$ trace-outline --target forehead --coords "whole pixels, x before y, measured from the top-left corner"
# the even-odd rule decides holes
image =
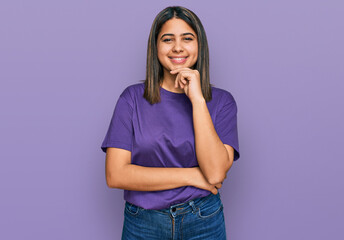
[[[166,33],[170,33],[175,35],[179,35],[187,32],[191,32],[192,33],[196,36],[196,34],[192,27],[187,24],[184,20],[177,18],[172,18],[164,23],[160,31],[159,36]]]

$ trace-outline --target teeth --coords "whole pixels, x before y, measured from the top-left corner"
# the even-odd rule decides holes
[[[173,58],[171,59],[177,60],[181,60],[187,58],[185,57],[183,58]]]

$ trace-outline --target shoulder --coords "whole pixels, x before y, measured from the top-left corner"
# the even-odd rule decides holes
[[[123,98],[129,102],[133,102],[136,98],[136,96],[142,95],[144,90],[144,83],[136,83],[128,86],[124,89],[120,95],[120,98]]]
[[[212,99],[215,110],[216,113],[222,113],[227,114],[231,112],[233,113],[237,113],[238,110],[236,101],[235,101],[234,97],[230,91],[220,88],[212,86],[212,95],[213,99]]]
[[[227,90],[213,86],[211,86],[212,92],[212,96],[213,100],[221,104],[236,103],[234,98],[232,94],[232,93]]]

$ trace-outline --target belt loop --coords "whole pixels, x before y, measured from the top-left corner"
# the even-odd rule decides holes
[[[190,201],[189,204],[192,208],[193,209],[192,212],[195,213],[196,213],[196,209],[197,210],[195,205],[194,202],[195,201]]]

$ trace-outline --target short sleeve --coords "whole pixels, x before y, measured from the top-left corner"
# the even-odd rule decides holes
[[[226,90],[222,97],[220,102],[221,106],[217,111],[215,122],[215,129],[220,139],[224,144],[228,144],[234,148],[234,161],[240,158],[239,147],[238,135],[237,118],[237,107],[236,102],[232,95],[228,92]]]
[[[116,104],[110,123],[108,130],[101,146],[102,152],[106,152],[107,147],[112,147],[124,149],[132,152],[133,127],[132,120],[133,111],[133,107],[130,103],[131,101],[130,94],[127,88],[120,96]]]

